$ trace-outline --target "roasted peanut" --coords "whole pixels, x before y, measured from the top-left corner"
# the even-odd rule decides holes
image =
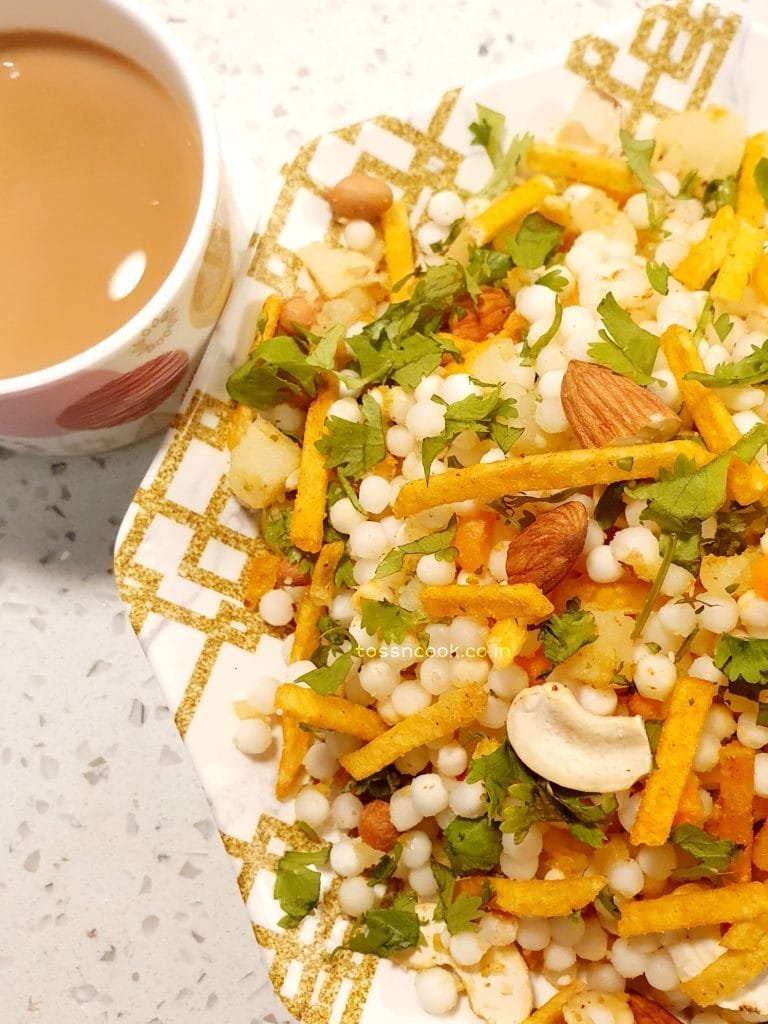
[[[392,189],[385,182],[361,172],[356,172],[344,178],[325,193],[324,197],[330,205],[335,219],[358,219],[368,221],[375,221],[392,205],[393,199]]]

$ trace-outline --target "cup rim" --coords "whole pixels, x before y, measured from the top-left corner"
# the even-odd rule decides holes
[[[190,107],[200,138],[202,161],[202,178],[197,209],[184,245],[172,269],[155,294],[128,321],[106,337],[73,356],[42,369],[7,378],[0,377],[0,396],[30,390],[47,385],[89,368],[92,364],[116,353],[135,337],[139,328],[162,313],[204,253],[219,197],[221,169],[219,137],[213,109],[200,72],[185,46],[157,15],[132,0],[99,0],[103,5],[117,11],[143,28],[175,66],[188,91]]]

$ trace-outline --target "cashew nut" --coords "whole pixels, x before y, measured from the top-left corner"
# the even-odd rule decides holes
[[[551,782],[585,792],[607,793],[625,790],[650,771],[652,763],[651,751],[641,717],[598,716],[584,709],[578,702],[570,689],[553,682],[525,689],[515,698],[508,713],[507,726],[508,737],[516,753],[528,767]]]

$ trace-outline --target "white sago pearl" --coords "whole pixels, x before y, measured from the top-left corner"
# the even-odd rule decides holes
[[[443,227],[449,227],[464,215],[464,204],[459,195],[451,190],[440,190],[432,195],[427,206],[427,214],[435,223]]]
[[[361,688],[378,700],[391,696],[400,681],[400,672],[385,659],[374,659],[367,662],[360,668],[359,676]]]
[[[664,240],[658,245],[655,258],[657,262],[664,263],[673,271],[687,254],[689,246],[687,242],[677,238],[670,238]],[[665,329],[670,323],[679,322],[673,319],[664,325]],[[688,326],[687,323],[682,326]]]
[[[552,342],[540,352],[534,364],[536,373],[540,378],[544,373],[554,370],[563,369],[567,366],[568,359],[562,347],[558,344]],[[536,325],[532,325],[529,332],[529,341],[532,343],[548,330],[550,325],[540,321],[538,329],[534,331]]]
[[[709,373],[713,373],[717,366],[724,363],[730,362],[730,354],[721,344],[712,344],[703,360],[705,369]]]
[[[413,869],[421,867],[429,862],[432,852],[432,842],[429,836],[423,831],[413,831],[402,836],[400,840],[402,847],[401,861],[405,868]]]
[[[617,794],[618,800],[618,807],[617,816],[622,827],[626,832],[630,832],[638,812],[640,801],[640,794],[629,795],[627,792]]]
[[[485,645],[488,634],[488,628],[486,624],[470,616],[456,616],[450,626],[450,641],[463,653],[469,651],[475,651]]]
[[[443,382],[441,392],[443,398],[449,405],[463,400],[472,395],[479,395],[483,393],[481,388],[474,384],[468,374],[456,373],[446,378]]]
[[[563,370],[553,370],[548,372],[543,375],[538,384],[538,388],[540,395],[544,398],[555,397],[559,399],[560,397],[562,381],[565,373]]]
[[[618,581],[624,573],[622,568],[609,546],[604,545],[593,549],[586,555],[586,565],[587,573],[594,582],[601,583],[608,583]]]
[[[637,661],[634,674],[634,683],[638,691],[642,696],[656,700],[665,700],[671,693],[677,680],[677,673],[674,663],[662,654],[648,654]]]
[[[587,685],[581,685],[576,692],[577,699],[580,705],[592,714],[603,716],[612,715],[616,709],[618,700],[615,690],[611,688],[598,688]]]
[[[644,885],[644,876],[640,866],[634,859],[613,864],[608,870],[606,876],[610,887],[620,894],[630,897],[640,893]]]
[[[357,402],[352,397],[346,397],[336,400],[330,407],[328,413],[329,417],[333,416],[346,421],[356,423],[362,421],[362,412]]]
[[[352,572],[353,579],[358,586],[362,586],[371,581],[375,574],[378,564],[378,559],[361,559],[355,563]]]
[[[566,971],[573,966],[576,960],[576,955],[573,949],[562,945],[556,942],[552,942],[544,951],[543,958],[545,969],[555,972]]]
[[[431,703],[431,695],[415,681],[407,681],[396,686],[391,695],[392,704],[396,712],[404,718],[427,708]]]
[[[236,726],[234,736],[235,745],[244,754],[254,756],[264,754],[272,744],[273,738],[271,729],[268,723],[261,718],[239,720]]]
[[[624,514],[629,527],[638,527],[642,526],[641,515],[647,506],[647,502],[642,500],[633,500],[625,505]]]
[[[493,448],[483,454],[480,459],[480,464],[487,464],[502,461],[504,461],[506,457],[505,453],[499,448]]]
[[[535,367],[523,365],[513,359],[506,363],[505,370],[505,378],[508,383],[517,386],[525,391],[531,390],[534,386],[536,376]]]
[[[641,192],[633,195],[628,198],[624,207],[624,211],[636,228],[648,228],[649,224],[649,218],[648,201],[645,193]]]
[[[529,860],[518,860],[511,857],[503,851],[499,860],[499,864],[502,874],[511,879],[518,880],[528,880],[532,879],[536,876],[539,864],[537,858],[533,858]]]
[[[683,291],[671,291],[668,295],[660,299],[656,315],[658,330],[664,330],[674,324],[693,329],[700,314],[701,303],[695,294]],[[680,243],[670,239],[668,244],[672,247],[680,247]],[[662,262],[666,261],[657,256],[657,260]],[[684,251],[688,246],[681,245]],[[668,262],[671,269],[675,269]]]
[[[411,795],[410,786],[405,786],[393,794],[390,800],[390,818],[395,828],[400,832],[405,832],[413,828],[420,823],[423,817],[416,808]]]
[[[660,991],[666,992],[671,990],[679,984],[678,974],[671,957],[666,950],[658,950],[651,955],[645,970],[646,979],[652,987]]]
[[[483,657],[473,657],[458,657],[453,660],[452,669],[452,680],[457,685],[467,685],[473,683],[484,683],[489,675],[489,662]]]
[[[495,545],[491,550],[488,561],[488,565],[489,571],[494,578],[499,581],[506,581],[507,577],[506,566],[506,562],[509,545],[509,541],[504,541]]]
[[[605,540],[605,533],[595,519],[589,519],[588,524],[584,547],[584,552],[588,553],[594,549],[603,545]]]
[[[364,511],[373,514],[380,514],[388,506],[391,492],[390,482],[382,477],[374,474],[366,477],[361,481],[359,492],[359,502]]]
[[[306,753],[302,762],[308,773],[314,778],[320,780],[328,780],[334,775],[338,765],[337,759],[324,742],[316,742]]]
[[[485,813],[486,803],[484,786],[482,782],[470,783],[462,781],[454,788],[449,797],[449,806],[459,817],[476,818]]]
[[[330,867],[339,875],[346,877],[353,877],[358,875],[363,871],[364,863],[357,845],[350,840],[345,839],[331,845],[330,858]]]
[[[434,251],[432,247],[444,241],[447,235],[447,230],[431,221],[428,221],[420,227],[417,233],[417,239],[419,247],[424,254],[431,255]]]
[[[388,428],[385,437],[386,446],[389,452],[399,458],[405,458],[414,451],[415,444],[415,440],[411,432],[405,425],[395,424]]]
[[[617,531],[610,543],[610,549],[617,560],[631,566],[647,575],[654,574],[661,560],[658,541],[650,529],[644,526],[635,526]]]
[[[750,410],[746,411],[738,412],[733,415],[733,421],[742,436],[754,427],[763,423],[760,417],[755,413]]]
[[[425,476],[421,455],[415,451],[405,457],[402,464],[402,472],[406,480],[423,479]],[[436,467],[440,465],[440,460],[435,459],[432,464],[430,472],[435,475]]]
[[[372,245],[376,237],[376,232],[372,225],[368,222],[364,220],[350,220],[344,228],[344,240],[348,248],[358,251],[364,251]]]
[[[415,438],[421,439],[438,435],[443,430],[445,423],[445,407],[439,403],[429,400],[415,402],[406,416],[406,426]]]
[[[654,374],[655,382],[648,387],[648,390],[668,406],[675,410],[679,410],[681,403],[681,395],[676,379],[669,369],[665,368],[658,369],[654,368]]]
[[[752,628],[761,630],[768,627],[768,601],[759,597],[753,590],[749,590],[738,598],[739,614],[742,622],[748,629]]]
[[[754,387],[747,387],[739,389],[727,389],[725,402],[728,409],[735,413],[756,409],[762,405],[765,399],[765,394],[761,389]]]
[[[630,940],[622,939],[617,939],[612,946],[610,953],[611,962],[619,974],[625,978],[635,978],[643,974],[648,962],[648,955],[635,948],[630,944]]]
[[[768,727],[757,725],[757,712],[751,710],[739,714],[736,731],[737,740],[744,746],[756,750],[768,744]]]
[[[519,842],[515,842],[514,834],[506,832],[502,834],[502,846],[506,854],[511,858],[525,861],[538,858],[543,848],[543,838],[540,828],[534,824],[529,830],[525,837]]]
[[[429,863],[412,870],[408,874],[408,882],[410,886],[420,898],[428,898],[437,894],[437,885]]]
[[[490,694],[486,706],[482,713],[477,716],[478,723],[485,728],[491,730],[500,729],[504,727],[509,709],[509,703]]]
[[[416,809],[425,817],[431,817],[445,810],[448,806],[448,793],[445,785],[439,774],[434,773],[426,773],[413,779],[411,786],[411,796]]]
[[[754,763],[754,785],[756,795],[760,797],[768,797],[768,754],[764,753],[756,753]]]
[[[536,407],[534,415],[535,422],[546,434],[560,434],[569,429],[569,424],[559,397],[543,398]]]
[[[402,424],[409,409],[413,403],[414,399],[413,394],[397,386],[389,387],[389,414],[391,419],[396,423]]]
[[[637,853],[637,861],[645,876],[654,880],[664,880],[670,876],[677,864],[674,847],[670,845],[665,845],[658,847],[641,847]]]
[[[696,607],[702,608],[698,615],[698,621],[702,628],[718,633],[730,633],[736,626],[739,616],[739,609],[736,601],[731,597],[727,595],[722,596],[704,593],[700,597]]]
[[[349,535],[349,551],[353,558],[379,560],[389,548],[389,540],[385,529],[378,522],[370,521],[364,521],[354,526]]]
[[[419,677],[420,683],[424,690],[433,696],[437,696],[448,691],[453,685],[452,663],[450,659],[436,655],[428,657],[419,667]]]
[[[610,994],[620,993],[624,990],[625,984],[623,976],[609,963],[596,963],[590,965],[586,971],[586,979],[589,988],[595,991]]]
[[[536,917],[521,917],[518,922],[517,942],[524,949],[530,951],[539,951],[544,949],[550,941],[551,937],[550,923],[546,918]]]
[[[296,820],[305,822],[313,828],[319,828],[325,823],[330,812],[330,805],[326,796],[319,790],[313,787],[305,787],[298,794],[295,801],[295,810]]]
[[[356,828],[359,822],[363,806],[358,797],[351,793],[343,793],[336,797],[331,805],[331,814],[333,823],[337,828],[347,831]]]
[[[669,565],[668,569],[660,590],[661,594],[668,597],[679,597],[689,593],[695,582],[695,578],[692,574],[682,567],[673,563]]]
[[[704,731],[711,733],[722,740],[729,738],[736,730],[736,720],[731,710],[723,705],[714,705],[707,714],[704,724]]]
[[[555,312],[556,293],[550,288],[540,285],[531,285],[522,287],[518,292],[515,300],[517,312],[531,323],[540,320],[546,320],[549,324],[553,320]]]
[[[551,933],[553,941],[565,947],[574,947],[579,940],[583,937],[585,930],[585,922],[581,917],[577,916],[554,917],[550,922]]]
[[[600,961],[607,955],[608,938],[598,919],[591,918],[584,922],[584,929],[581,936],[574,945],[574,950],[579,958],[590,961]]]
[[[489,947],[480,937],[478,933],[466,931],[451,936],[449,947],[451,958],[460,966],[473,966],[479,962]]]
[[[696,658],[691,665],[689,674],[698,678],[706,680],[714,683],[721,684],[725,682],[725,676],[715,665],[713,659],[707,655],[703,655]]]
[[[270,714],[274,713],[274,704],[276,689],[280,685],[280,681],[271,677],[261,677],[248,692],[247,699],[249,705],[256,711],[261,714]]]
[[[710,733],[701,733],[693,761],[693,767],[696,772],[704,772],[712,770],[718,763],[720,752],[720,741],[717,737]]]
[[[442,378],[433,373],[423,378],[416,387],[413,392],[413,396],[414,402],[422,402],[431,400],[433,396],[441,394],[443,383]]]
[[[499,914],[488,913],[483,916],[480,922],[478,932],[482,940],[493,946],[505,947],[510,945],[515,941],[517,934],[517,922],[515,918]]]
[[[344,497],[334,503],[329,510],[329,519],[332,527],[340,533],[346,534],[350,534],[353,528],[365,521],[365,517],[355,508],[349,498]]]
[[[468,756],[465,748],[455,742],[450,742],[441,747],[438,751],[435,764],[440,774],[447,777],[454,778],[465,771],[468,763]]]
[[[663,628],[677,636],[683,637],[688,636],[697,626],[697,617],[692,605],[684,602],[669,602],[659,609],[658,616]]]
[[[294,607],[292,599],[286,592],[279,590],[269,590],[261,599],[259,603],[259,614],[267,625],[280,626],[287,625],[294,617]]]
[[[345,878],[339,886],[338,895],[339,906],[342,912],[352,917],[357,917],[371,909],[375,902],[375,895],[373,887],[369,886],[364,878],[357,876]]]
[[[492,667],[488,674],[487,684],[490,690],[503,700],[510,701],[519,693],[528,686],[528,675],[521,666],[514,664],[506,668]]]
[[[446,585],[454,582],[456,572],[455,562],[439,559],[433,554],[422,555],[417,564],[416,573],[418,580],[427,585]]]
[[[351,593],[347,591],[336,595],[332,600],[329,611],[330,616],[332,620],[342,625],[348,625],[354,617],[355,611],[352,601],[352,597]]]
[[[313,662],[306,660],[300,660],[287,666],[285,672],[285,677],[287,681],[294,682],[299,679],[308,672],[313,671],[316,667]]]
[[[458,987],[454,974],[448,969],[437,966],[416,973],[414,983],[417,999],[424,1012],[428,1014],[441,1016],[450,1013],[455,1007],[458,1000]]]
[[[572,336],[587,331],[594,330],[595,324],[595,317],[590,311],[581,306],[573,305],[563,309],[561,324],[559,330],[559,334],[563,341],[567,341]]]

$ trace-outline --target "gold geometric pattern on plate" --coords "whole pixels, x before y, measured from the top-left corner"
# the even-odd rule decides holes
[[[692,12],[690,2],[683,2],[677,5],[659,4],[648,8],[643,12],[640,24],[628,52],[645,66],[640,86],[631,85],[614,74],[612,69],[621,49],[618,44],[590,35],[574,41],[566,63],[567,68],[585,79],[593,86],[625,102],[628,108],[626,124],[629,131],[633,131],[644,114],[662,117],[673,112],[671,108],[660,101],[657,94],[659,84],[665,76],[689,86],[685,109],[699,108],[704,101],[738,28],[741,18],[736,14],[723,14],[711,4],[706,4],[699,15]],[[705,61],[694,78],[694,73],[704,50],[708,51]]]
[[[341,1015],[335,1014],[340,1024],[358,1024],[377,967],[377,958],[370,956],[360,956],[340,947],[346,942],[351,924],[337,941],[331,939],[331,933],[343,915],[338,904],[339,878],[326,891],[312,919],[315,929],[310,944],[299,941],[300,929],[275,931],[258,925],[253,926],[255,936],[260,945],[274,953],[269,972],[270,980],[288,1010],[305,1024],[328,1024],[343,983],[348,982],[348,990]],[[281,839],[287,849],[304,851],[315,850],[325,845],[322,841],[313,841],[299,829],[266,814],[261,816],[250,843],[222,833],[222,840],[228,853],[242,862],[238,883],[243,901],[247,903],[259,869],[275,872],[280,855],[271,853],[268,848],[273,839]],[[295,994],[288,996],[280,994],[291,968],[299,971],[298,983],[292,986]]]

